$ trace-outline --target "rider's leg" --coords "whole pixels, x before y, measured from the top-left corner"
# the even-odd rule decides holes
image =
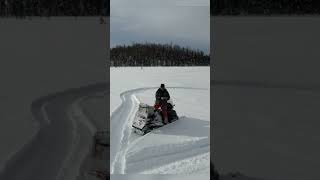
[[[161,106],[163,116],[163,120],[164,124],[167,124],[168,123],[168,119],[167,106],[164,104],[162,104],[162,108]]]

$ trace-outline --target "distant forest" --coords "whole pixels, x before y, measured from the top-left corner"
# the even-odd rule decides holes
[[[111,49],[110,54],[111,61],[110,66],[163,66],[210,66],[210,56],[206,54],[202,51],[179,46],[180,45],[166,44],[144,43],[145,44],[138,43],[134,43],[131,45],[119,45]]]
[[[211,15],[306,15],[320,15],[320,0],[210,0]]]
[[[44,16],[48,17],[53,16],[110,16],[110,0],[0,0],[0,17],[9,17],[11,16],[19,18],[24,18],[30,16]]]

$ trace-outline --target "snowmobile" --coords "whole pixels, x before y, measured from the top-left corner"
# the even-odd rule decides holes
[[[154,107],[140,102],[138,110],[133,121],[132,128],[133,126],[133,132],[140,135],[144,135],[149,132],[160,127],[164,126],[163,119],[163,117],[161,107],[157,108]],[[173,108],[175,106],[171,100],[167,100],[167,106],[168,122],[170,123],[175,121],[179,119],[176,112]]]

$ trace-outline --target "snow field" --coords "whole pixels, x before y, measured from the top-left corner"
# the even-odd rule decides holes
[[[179,174],[204,173],[209,175],[209,154],[210,148],[209,131],[210,127],[209,98],[209,67],[172,67],[168,68],[160,67],[156,68],[152,67],[137,68],[127,68],[111,68],[111,78],[110,91],[111,105],[110,109],[111,115],[111,173],[116,174],[130,173],[159,174]],[[161,83],[165,83],[170,94],[176,106],[176,110],[181,119],[144,136],[139,136],[131,132],[132,128],[131,126],[134,115],[140,102],[150,104],[154,104],[154,94]],[[193,78],[203,80],[201,81],[192,81]]]

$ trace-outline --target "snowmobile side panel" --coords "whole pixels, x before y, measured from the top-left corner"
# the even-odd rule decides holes
[[[132,126],[138,129],[143,129],[146,125],[148,121],[148,117],[150,113],[150,109],[148,105],[144,104],[140,104],[139,107],[138,111],[135,116],[135,118],[133,122],[133,125]]]
[[[138,119],[135,119],[132,126],[138,129],[143,129],[143,127],[145,127],[147,123],[147,119],[140,118],[136,118]]]

